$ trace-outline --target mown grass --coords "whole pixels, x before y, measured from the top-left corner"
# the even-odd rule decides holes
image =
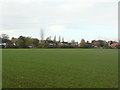
[[[114,88],[118,87],[118,51],[113,49],[5,49],[7,50],[3,50],[3,88]]]

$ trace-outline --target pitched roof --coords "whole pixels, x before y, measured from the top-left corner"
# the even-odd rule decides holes
[[[120,44],[118,43],[114,43],[109,46],[120,46]]]

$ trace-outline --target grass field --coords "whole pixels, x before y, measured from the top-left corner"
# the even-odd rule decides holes
[[[117,82],[118,84],[118,51],[114,49],[4,49],[3,52],[3,88],[114,88],[118,87]]]

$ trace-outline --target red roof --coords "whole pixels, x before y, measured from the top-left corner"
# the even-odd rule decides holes
[[[118,43],[114,43],[110,45],[111,47],[116,46],[120,46],[120,44]]]

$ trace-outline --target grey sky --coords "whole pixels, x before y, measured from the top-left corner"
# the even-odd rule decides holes
[[[118,27],[117,23],[118,19],[118,0],[2,0],[0,4],[0,8],[1,12],[0,17],[1,20],[0,25],[0,34],[5,33],[9,35],[11,37],[17,37],[21,35],[34,37],[39,38],[39,33],[41,28],[45,29],[46,36],[52,36],[52,37],[56,35],[57,37],[60,35],[66,38],[64,39],[68,41],[72,39],[79,41],[83,38],[87,40],[98,39],[113,40],[117,40],[118,36]]]

